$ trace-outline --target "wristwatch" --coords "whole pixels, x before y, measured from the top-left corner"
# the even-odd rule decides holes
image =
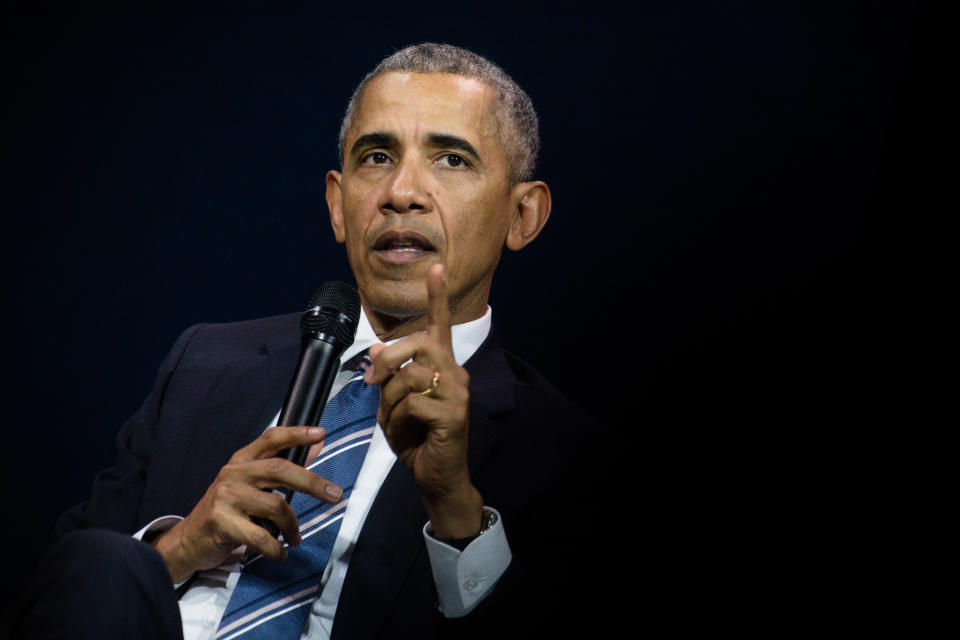
[[[494,511],[484,508],[482,513],[481,528],[477,535],[458,539],[438,539],[462,551],[473,541],[492,527],[498,521],[498,516]]]

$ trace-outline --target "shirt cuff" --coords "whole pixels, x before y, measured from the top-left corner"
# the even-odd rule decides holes
[[[494,512],[497,516],[495,523],[475,539],[462,551],[435,538],[431,534],[429,521],[422,529],[437,591],[439,608],[444,617],[455,618],[465,616],[489,594],[510,563],[512,556],[500,514],[488,506],[485,510]]]
[[[134,538],[141,541],[149,534],[152,536],[163,532],[171,528],[184,517],[170,515],[157,518],[132,535]]]
[[[184,518],[180,516],[169,515],[157,518],[132,535],[136,540],[143,541],[145,537],[151,538],[171,528]],[[173,585],[175,590],[185,583],[189,578]]]

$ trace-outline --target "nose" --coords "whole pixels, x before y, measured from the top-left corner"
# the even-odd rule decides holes
[[[399,213],[418,212],[422,213],[430,210],[430,197],[424,181],[430,179],[419,162],[414,158],[404,157],[389,176],[379,204],[380,210],[385,213]]]

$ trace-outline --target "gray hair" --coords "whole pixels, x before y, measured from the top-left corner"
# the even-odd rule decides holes
[[[509,160],[509,176],[511,185],[532,179],[536,158],[540,147],[537,116],[529,97],[506,72],[490,61],[470,51],[447,44],[423,43],[405,48],[382,60],[359,84],[349,101],[339,134],[338,150],[342,163],[344,156],[344,145],[347,132],[352,124],[359,97],[368,83],[380,75],[390,72],[425,73],[446,73],[460,75],[479,80],[495,91],[500,99],[495,109],[501,140]]]

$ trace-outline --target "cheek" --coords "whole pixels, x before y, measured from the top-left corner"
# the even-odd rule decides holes
[[[371,209],[368,199],[370,194],[366,190],[352,189],[344,193],[342,208],[344,230],[349,249],[356,241],[361,241],[368,221],[363,213]]]
[[[344,192],[343,201],[343,207],[345,219],[352,220],[356,218],[357,212],[362,210],[362,204],[364,200],[364,193],[356,189],[351,189]]]
[[[471,272],[486,271],[499,255],[506,239],[508,218],[500,202],[496,208],[492,208],[489,202],[477,203],[474,215],[466,214],[462,216],[452,234],[454,253],[454,261],[461,264],[463,270]],[[488,211],[484,214],[477,213],[478,211]]]

